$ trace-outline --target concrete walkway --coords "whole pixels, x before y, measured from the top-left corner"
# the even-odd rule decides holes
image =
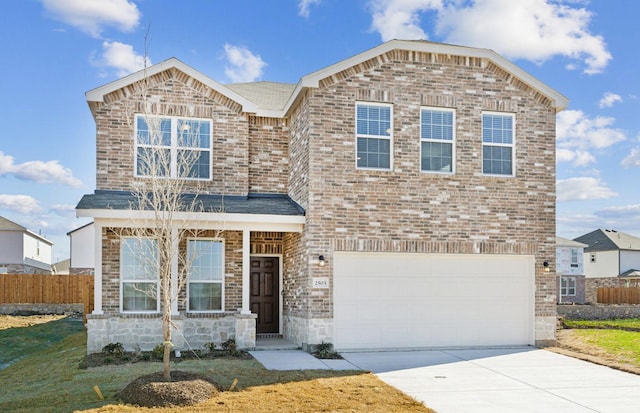
[[[358,370],[358,368],[345,360],[331,360],[327,359],[321,360],[301,350],[267,350],[265,351],[250,351],[249,353],[268,370]]]
[[[528,347],[511,349],[441,350],[341,353],[345,360],[320,360],[300,350],[252,351],[252,355],[269,370],[327,369],[341,370],[348,369],[371,371],[388,384],[399,389],[440,413],[533,413],[546,412],[579,413],[640,413],[640,376],[619,371],[543,350]]]

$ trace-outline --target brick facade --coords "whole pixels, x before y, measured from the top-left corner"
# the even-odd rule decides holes
[[[97,130],[97,189],[128,190],[134,187],[133,116],[146,110],[155,114],[213,119],[212,178],[200,187],[206,194],[243,195],[250,193],[286,194],[306,210],[303,232],[250,231],[250,254],[281,256],[283,265],[282,310],[284,335],[299,344],[332,340],[333,289],[311,289],[312,277],[333,277],[333,251],[348,251],[470,254],[518,254],[535,256],[535,317],[537,342],[552,342],[555,338],[556,274],[543,271],[543,260],[555,269],[555,107],[552,99],[486,58],[393,49],[340,71],[329,72],[314,87],[302,88],[290,108],[280,117],[269,117],[243,112],[242,105],[174,67],[106,93],[102,102],[95,103],[94,114]],[[388,171],[356,169],[355,109],[357,101],[390,104],[393,112],[392,169]],[[452,175],[420,172],[420,107],[455,109],[455,171]],[[482,172],[482,112],[487,111],[515,114],[515,177],[484,176]],[[242,286],[243,232],[224,230],[225,250],[225,308],[227,315],[238,314],[242,306]],[[115,317],[119,314],[119,242],[117,234],[107,228],[102,232],[102,311]],[[318,255],[325,255],[327,266],[317,266]],[[100,322],[100,328],[113,328],[117,323]],[[177,310],[184,316],[184,293]]]

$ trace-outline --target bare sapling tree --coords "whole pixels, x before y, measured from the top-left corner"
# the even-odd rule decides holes
[[[129,249],[135,282],[124,284],[123,293],[126,297],[123,301],[124,310],[143,311],[161,311],[164,350],[163,357],[163,376],[166,381],[170,380],[170,356],[172,348],[172,305],[185,290],[192,264],[198,257],[197,249],[190,250],[180,241],[187,237],[197,238],[201,230],[190,228],[189,222],[199,213],[205,211],[200,199],[201,189],[200,181],[191,179],[198,175],[198,168],[210,168],[208,161],[203,164],[201,146],[208,146],[210,142],[202,142],[201,122],[164,117],[145,113],[135,115],[135,160],[137,178],[132,192],[134,200],[130,206],[132,212],[131,225],[121,230],[121,240]]]

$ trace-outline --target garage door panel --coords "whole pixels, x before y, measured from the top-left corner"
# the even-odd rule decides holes
[[[512,345],[533,344],[533,256],[479,255],[334,253],[334,344],[338,349],[405,348]]]

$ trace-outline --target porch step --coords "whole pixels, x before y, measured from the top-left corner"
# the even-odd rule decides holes
[[[299,346],[283,338],[281,335],[277,334],[265,335],[268,336],[276,336],[274,337],[267,337],[263,334],[257,334],[256,337],[256,345],[255,350],[259,351],[262,350],[290,350],[299,349]]]

